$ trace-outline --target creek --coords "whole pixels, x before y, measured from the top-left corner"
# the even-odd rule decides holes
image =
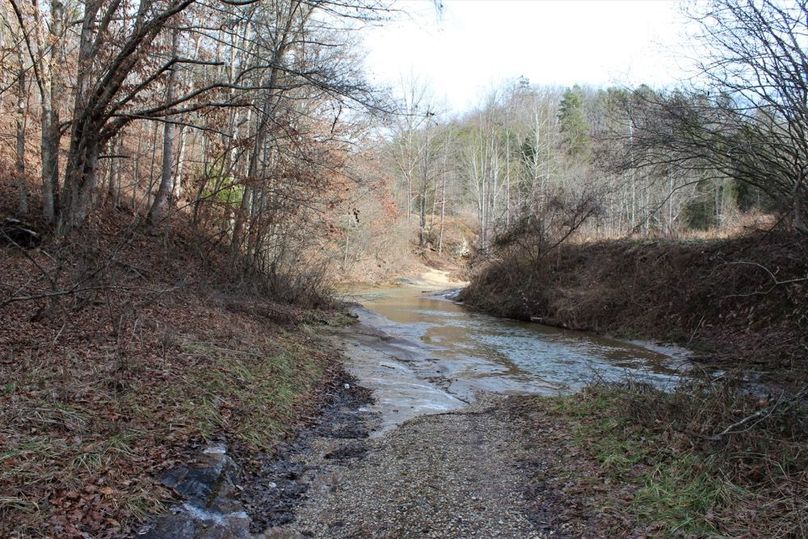
[[[380,433],[416,415],[441,412],[459,408],[485,394],[527,394],[556,395],[574,392],[593,382],[639,381],[667,389],[673,388],[689,365],[688,352],[684,349],[644,342],[619,340],[588,333],[499,318],[472,311],[452,299],[457,291],[438,291],[426,286],[409,285],[404,287],[355,292],[348,297],[359,304],[354,311],[360,322],[345,346],[350,348],[349,370],[374,392],[383,421]]]

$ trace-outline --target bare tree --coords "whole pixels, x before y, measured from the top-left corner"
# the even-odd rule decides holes
[[[631,143],[624,162],[630,167],[652,167],[690,171],[697,177],[731,178],[766,193],[797,230],[808,231],[804,213],[808,200],[808,74],[808,16],[808,3],[804,0],[795,0],[789,3],[772,0],[714,0],[703,10],[693,14],[703,29],[702,38],[710,48],[713,57],[702,66],[706,87],[669,93],[635,92],[629,101],[632,121]]]
[[[18,27],[20,49],[25,52],[39,92],[41,111],[41,167],[43,210],[44,218],[50,223],[55,222],[58,203],[59,141],[61,137],[60,110],[64,96],[65,37],[67,12],[63,3],[59,0],[51,0],[44,10],[38,1],[20,4],[15,0],[9,0],[14,20]]]
[[[346,33],[318,42],[325,34],[309,34],[308,15],[315,12],[323,14],[315,24],[320,30],[333,20],[367,21],[381,15],[386,8],[382,0],[296,0],[292,2],[250,0],[210,5],[194,0],[143,0],[133,5],[119,0],[36,0],[30,3],[9,0],[13,16],[3,18],[14,23],[40,95],[43,203],[45,216],[62,234],[79,227],[98,203],[102,169],[112,171],[115,167],[100,167],[100,162],[117,156],[101,156],[102,149],[116,147],[115,139],[130,123],[163,122],[163,145],[160,181],[153,203],[147,205],[150,221],[158,220],[177,184],[172,164],[176,161],[176,130],[181,127],[180,148],[188,136],[186,128],[197,128],[220,133],[229,145],[245,119],[258,119],[266,128],[257,129],[253,163],[263,160],[267,129],[278,128],[271,110],[277,106],[277,96],[305,87],[316,89],[315,94],[370,104],[374,98],[365,86],[351,79],[357,73],[339,72],[330,62],[329,49],[349,41]],[[226,129],[210,119],[225,111],[230,120]],[[63,134],[70,134],[63,165],[59,164]],[[242,166],[234,159],[237,146],[228,146],[227,165]],[[153,143],[152,163],[161,155]],[[292,48],[295,52],[294,62],[284,59]],[[65,100],[67,87],[72,88],[72,100]],[[252,205],[251,193],[244,198]]]
[[[18,62],[16,88],[17,92],[15,123],[15,172],[18,190],[18,213],[23,216],[27,215],[29,210],[28,199],[28,186],[25,168],[25,146],[28,106],[27,77],[25,64],[22,52],[18,49],[17,58]]]
[[[148,214],[148,221],[153,224],[159,222],[162,217],[171,195],[173,195],[175,178],[173,172],[173,166],[175,127],[171,122],[164,122],[162,157],[161,178],[157,193]],[[166,103],[172,104],[176,97],[176,70],[173,66],[169,71],[166,83]],[[177,56],[179,31],[175,28],[172,34],[171,54],[173,58]]]
[[[432,106],[430,96],[425,85],[419,81],[411,79],[401,82],[403,96],[394,117],[393,132],[394,141],[392,154],[398,174],[402,184],[400,189],[402,202],[401,206],[405,209],[408,221],[411,217],[413,208],[413,201],[415,197],[414,189],[419,173],[419,164],[423,159],[423,155],[426,151],[426,140],[424,128],[428,124],[430,110]]]

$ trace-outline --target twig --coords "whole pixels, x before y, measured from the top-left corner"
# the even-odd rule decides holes
[[[756,295],[765,295],[769,293],[778,286],[793,284],[799,282],[808,281],[808,276],[789,279],[781,281],[777,279],[776,275],[766,267],[759,263],[747,261],[730,261],[721,265],[748,265],[762,269],[768,274],[773,283],[769,288],[764,291],[756,291],[746,294],[732,294],[724,296],[725,298],[740,297],[748,297]]]
[[[0,303],[0,308],[15,302],[26,301],[67,295],[94,290],[140,290],[141,287],[105,285],[81,287],[75,286],[69,289],[25,296],[14,296]],[[184,287],[184,285],[177,285],[179,286],[170,287],[154,291],[157,297],[162,294]],[[151,302],[153,299],[149,299]]]
[[[805,396],[808,391],[808,387],[801,390],[788,400],[784,400],[784,393],[781,393],[776,402],[772,405],[757,411],[728,426],[722,432],[706,438],[713,440],[717,440],[724,436],[732,434],[738,434],[748,430],[761,421],[771,416],[780,405],[785,403],[787,405],[800,400]],[[754,424],[742,430],[734,430],[756,419],[759,419]]]
[[[687,344],[690,345],[695,337],[702,324],[704,321],[706,315],[703,314],[700,320],[690,337]]]
[[[739,433],[744,431],[735,431],[736,428],[742,426],[751,421],[758,418],[764,419],[767,417],[771,416],[775,409],[779,406],[782,401],[782,393],[774,405],[762,409],[730,425],[719,433],[713,436],[713,438],[718,439],[726,435]]]
[[[14,240],[4,229],[0,229],[6,241],[10,242],[15,247],[44,275],[48,280],[52,289],[56,288],[55,280],[52,278],[48,271],[43,268],[34,257],[29,254],[26,249]]]

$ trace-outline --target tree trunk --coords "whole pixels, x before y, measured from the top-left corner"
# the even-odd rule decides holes
[[[442,188],[440,224],[439,238],[438,243],[438,252],[442,253],[443,240],[444,228],[445,217],[446,197],[446,168],[445,155],[444,158],[444,168],[442,178]]]
[[[173,127],[170,122],[165,122],[164,126],[163,141],[163,150],[161,170],[161,178],[156,195],[150,208],[147,219],[150,225],[157,224],[162,218],[168,205],[174,190],[173,159],[173,144],[174,140]]]
[[[43,215],[46,221],[51,224],[55,223],[58,204],[58,172],[59,168],[58,161],[59,142],[58,127],[58,116],[48,103],[43,106],[41,124],[41,159],[42,163],[41,170],[43,206]]]
[[[81,226],[89,214],[93,204],[97,178],[97,164],[101,146],[101,142],[98,136],[99,126],[94,126],[83,129],[79,123],[74,128],[65,171],[65,182],[62,195],[63,203],[59,216],[58,231],[63,234]]]
[[[122,136],[116,137],[111,147],[113,156],[110,166],[110,172],[108,189],[108,193],[114,208],[118,208],[120,204],[121,195],[119,153],[121,153],[122,143]]]
[[[419,244],[421,248],[425,248],[427,243],[426,232],[426,218],[425,209],[426,205],[425,194],[423,191],[421,195],[421,200],[419,218]]]
[[[179,144],[177,162],[175,172],[174,189],[173,194],[174,200],[179,200],[185,195],[185,188],[183,184],[183,174],[188,151],[187,148],[187,143],[188,129],[184,126],[179,127]]]
[[[192,221],[193,226],[196,227],[199,223],[199,216],[200,208],[204,200],[205,191],[209,182],[209,165],[208,160],[210,153],[208,150],[208,138],[203,136],[202,145],[202,150],[201,154],[203,159],[202,170],[202,177],[198,180],[198,184],[193,202]]]
[[[431,162],[431,156],[430,137],[431,131],[429,123],[429,110],[426,114],[427,125],[426,126],[426,143],[423,152],[423,166],[419,197],[419,246],[424,249],[427,245],[426,222],[426,209],[428,201],[429,177]]]
[[[52,0],[50,5],[49,24],[41,20],[41,14],[35,6],[36,38],[39,50],[46,51],[44,40],[49,43],[48,52],[42,59],[41,69],[43,77],[40,83],[42,113],[41,118],[41,176],[42,182],[43,216],[47,223],[52,224],[56,223],[59,204],[58,198],[59,156],[60,137],[58,108],[62,98],[61,84],[56,73],[60,59],[63,43],[63,34],[64,8],[60,0]],[[43,37],[39,30],[41,23],[48,28],[48,35]]]
[[[24,65],[21,53],[19,53],[20,68],[18,72],[17,88],[18,92],[17,100],[16,135],[15,173],[18,189],[18,212],[20,216],[26,216],[28,213],[28,187],[25,175],[25,136],[27,104],[27,94],[25,86],[26,80]]]
[[[511,183],[510,178],[510,164],[511,160],[510,151],[510,132],[508,130],[506,140],[506,225],[506,230],[510,230],[511,216],[511,194],[510,187]]]
[[[89,80],[93,61],[93,44],[94,20],[100,3],[86,2],[79,41],[70,141],[60,199],[56,214],[57,234],[65,234],[81,226],[89,214],[94,201],[97,178],[97,164],[101,148],[106,141],[101,138],[104,119],[92,110],[92,104],[88,102],[88,94],[91,84]],[[58,152],[59,134],[58,117],[54,114],[52,118],[54,162]],[[51,76],[52,88],[51,95],[53,104],[59,103],[61,90],[56,83],[56,77]],[[56,193],[58,166],[53,170],[54,176],[53,191]],[[51,0],[54,8],[59,5],[58,0]]]
[[[139,180],[142,176],[141,157],[143,150],[143,141],[145,137],[141,128],[139,136],[136,136],[137,140],[137,147],[135,152],[133,168],[134,175],[133,179],[134,181],[130,183],[131,207],[133,214],[136,210],[137,206],[137,193],[139,186]]]
[[[161,220],[174,190],[173,162],[174,126],[170,121],[165,121],[164,125],[161,179],[157,193],[148,214],[148,221],[152,226]],[[166,85],[166,103],[172,103],[175,98],[175,90],[176,70],[171,68]],[[174,30],[172,38],[172,57],[177,55],[178,31]]]
[[[261,116],[256,117],[257,129],[249,161],[247,176],[247,185],[244,185],[244,191],[240,205],[236,212],[232,235],[230,248],[231,256],[234,260],[242,250],[244,230],[245,226],[250,210],[252,200],[251,193],[252,189],[251,184],[256,181],[261,154],[266,141],[266,133],[267,129],[266,122],[268,116],[270,112],[269,107],[269,102],[265,101]]]

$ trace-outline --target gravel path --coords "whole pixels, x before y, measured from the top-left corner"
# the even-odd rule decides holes
[[[424,375],[421,363],[429,365],[431,376],[441,367],[430,362],[429,352],[416,343],[387,335],[370,325],[360,324],[334,334],[334,347],[346,355],[346,368],[360,386],[355,389],[372,393],[372,400],[350,399],[324,416],[320,426],[304,434],[280,462],[273,464],[260,481],[273,486],[267,492],[270,496],[256,499],[255,509],[283,505],[289,509],[287,517],[264,519],[271,527],[258,537],[291,538],[308,537],[327,538],[462,538],[485,537],[530,538],[547,536],[548,527],[536,528],[529,518],[536,511],[525,497],[530,491],[530,475],[524,468],[525,438],[505,403],[508,397],[478,390],[472,398],[460,398]],[[355,391],[351,384],[344,384],[349,393]]]
[[[308,468],[317,472],[310,475],[306,501],[299,507],[293,522],[266,532],[268,537],[541,537],[525,516],[524,478],[518,469],[515,454],[519,446],[506,413],[489,401],[479,403],[459,411],[413,419],[382,437],[359,442],[342,439],[323,438],[312,446],[316,449],[306,456]]]

